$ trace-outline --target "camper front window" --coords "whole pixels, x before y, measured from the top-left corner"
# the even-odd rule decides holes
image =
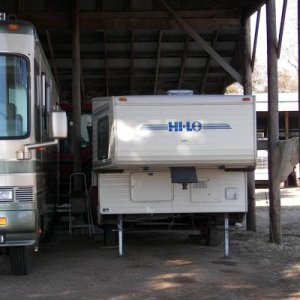
[[[109,136],[109,121],[108,116],[105,117],[98,120],[97,128],[98,134],[98,158],[99,160],[106,159],[108,158],[108,154]]]
[[[28,80],[28,65],[27,60],[23,57],[15,55],[4,54],[0,54],[0,139],[15,138],[20,138],[25,137],[28,133]]]

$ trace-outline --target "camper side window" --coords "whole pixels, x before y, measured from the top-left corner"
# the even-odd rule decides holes
[[[98,120],[97,128],[98,136],[98,158],[99,160],[106,159],[108,158],[109,138],[109,121],[108,116],[105,117]]]

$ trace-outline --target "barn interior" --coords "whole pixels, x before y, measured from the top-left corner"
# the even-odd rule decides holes
[[[66,104],[73,119],[74,171],[80,170],[80,129],[82,112],[90,110],[89,100],[96,96],[154,94],[164,94],[171,89],[191,89],[197,94],[224,94],[227,86],[238,81],[244,88],[244,94],[252,94],[251,77],[256,51],[256,44],[251,48],[250,17],[267,1],[259,0],[201,0],[90,0],[80,1],[38,0],[1,0],[0,11],[5,12],[9,19],[20,19],[28,21],[34,25],[54,75],[55,80],[60,92],[61,101]],[[269,135],[269,153],[276,153],[275,147],[278,136],[274,124],[278,123],[278,112],[275,108],[278,104],[277,63],[277,47],[281,42],[272,28],[276,28],[275,1],[271,0],[267,4],[268,25],[269,102],[273,104],[269,107],[268,118],[273,121],[268,125]],[[254,209],[254,183],[249,185],[249,227],[255,230]],[[275,184],[270,186],[270,198],[275,204],[279,199],[277,181],[273,180]],[[284,26],[280,26],[279,37],[283,30]],[[263,119],[262,127],[267,127]],[[255,182],[252,176],[249,182]]]

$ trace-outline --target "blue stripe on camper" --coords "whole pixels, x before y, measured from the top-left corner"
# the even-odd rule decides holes
[[[203,129],[209,130],[214,129],[232,129],[232,127],[227,123],[205,123],[207,124],[203,124]]]
[[[141,129],[150,130],[168,130],[168,124],[144,124],[141,128]]]
[[[227,123],[203,123],[201,129],[206,130],[213,130],[228,129],[232,129],[232,127]],[[167,124],[145,124],[141,126],[142,131],[143,130],[157,131],[161,130],[168,130],[169,132],[169,125]],[[182,125],[182,128],[177,130],[176,131],[180,132],[185,130],[186,126],[187,125]]]

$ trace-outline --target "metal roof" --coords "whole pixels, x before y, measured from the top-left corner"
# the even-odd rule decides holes
[[[186,33],[162,6],[159,0],[87,0],[79,2],[80,44],[82,76],[82,99],[87,100],[96,96],[131,94],[165,94],[167,90],[176,88],[191,89],[196,93],[217,94],[222,94],[227,85],[235,81],[215,60],[210,58],[206,51]],[[242,36],[242,28],[243,18],[250,15],[264,3],[260,0],[170,0],[166,2],[184,22],[188,24],[227,62],[237,71],[241,72],[243,63]],[[72,96],[72,1],[46,0],[0,0],[0,10],[15,15],[18,19],[22,19],[32,22],[36,28],[46,54],[52,66],[57,69],[58,81],[64,100],[71,100]],[[54,58],[54,65],[51,61],[51,54]]]

